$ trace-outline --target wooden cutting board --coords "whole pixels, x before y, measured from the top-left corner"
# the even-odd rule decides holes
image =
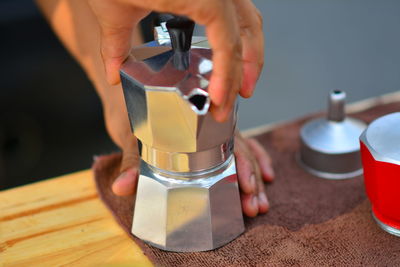
[[[140,249],[125,233],[117,224],[109,212],[98,198],[93,180],[91,170],[80,172],[0,192],[0,266],[151,266],[150,262]]]

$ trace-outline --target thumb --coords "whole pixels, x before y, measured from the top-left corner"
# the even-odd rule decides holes
[[[132,136],[132,138],[129,138],[129,142],[123,148],[121,165],[120,170],[121,173],[114,182],[112,186],[112,190],[116,195],[123,196],[131,195],[135,194],[139,172],[140,159],[138,149],[138,145],[136,137]]]

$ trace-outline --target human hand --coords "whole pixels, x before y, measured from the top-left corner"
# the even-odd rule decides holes
[[[96,89],[102,102],[107,130],[113,140],[122,150],[121,174],[112,187],[116,195],[128,195],[134,193],[139,172],[139,160],[137,140],[131,132],[121,84],[112,86],[106,82],[99,51],[101,41],[101,51],[107,71],[108,79],[111,83],[118,83],[118,75],[119,67],[129,53],[134,25],[151,10],[186,15],[207,28],[207,34],[214,51],[214,68],[213,79],[209,87],[214,103],[213,111],[218,113],[218,97],[234,100],[239,87],[238,82],[243,73],[243,85],[240,90],[240,94],[245,97],[251,96],[263,62],[263,38],[261,29],[262,23],[259,13],[249,0],[113,0],[36,0],[60,39],[85,70]],[[239,184],[241,192],[243,210],[246,215],[254,216],[259,212],[264,212],[269,208],[262,197],[262,180],[269,181],[273,179],[273,173],[268,155],[255,141],[244,139],[237,133],[235,151]],[[234,92],[233,96],[224,95],[225,91]],[[224,108],[232,104],[224,104],[223,112],[229,112]],[[256,179],[250,178],[252,173]],[[97,18],[92,12],[96,12]]]
[[[243,97],[247,98],[251,96],[262,68],[264,59],[263,47],[262,19],[259,12],[250,0],[200,0],[194,1],[184,0],[88,0],[90,5],[98,20],[101,30],[101,52],[106,72],[108,82],[114,85],[119,83],[119,69],[129,53],[132,45],[132,33],[137,23],[152,10],[188,16],[196,22],[205,26],[207,36],[213,52],[213,71],[208,90],[213,104],[211,110],[215,120],[222,121],[227,119],[233,107],[238,93]]]
[[[235,134],[235,150],[234,150],[236,161],[236,165],[238,177],[238,181],[241,194],[241,201],[244,214],[250,217],[254,217],[258,214],[266,213],[269,209],[269,203],[265,191],[264,182],[273,182],[275,175],[272,166],[271,159],[269,155],[257,140],[253,138],[245,138],[237,131]]]

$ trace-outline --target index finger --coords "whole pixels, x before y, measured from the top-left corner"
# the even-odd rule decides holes
[[[210,80],[210,84],[208,89],[212,102],[217,108],[214,114],[217,120],[224,121],[229,115],[241,86],[242,80],[242,47],[239,28],[235,9],[231,1],[221,1],[227,3],[220,14],[206,24],[206,32],[211,46],[213,50],[213,72]]]
[[[261,72],[264,62],[264,39],[262,27],[263,27],[263,22],[261,14],[251,1],[252,0],[234,0],[235,5],[237,12],[243,47],[243,52],[242,56],[243,60],[243,83],[240,92],[240,96],[247,98],[251,96],[255,88],[255,85]]]

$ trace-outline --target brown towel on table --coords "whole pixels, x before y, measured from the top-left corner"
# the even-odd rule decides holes
[[[273,266],[281,265],[316,266],[348,265],[353,266],[400,266],[400,239],[383,232],[372,219],[370,205],[365,195],[362,176],[347,180],[327,180],[314,177],[299,167],[295,158],[299,147],[299,128],[309,117],[282,125],[269,132],[255,136],[266,148],[273,158],[276,180],[271,184],[264,185],[272,208],[267,214],[252,218],[245,218],[246,232],[224,247],[209,252],[187,253],[166,252],[149,246],[133,236],[130,232],[134,197],[116,197],[111,191],[111,184],[118,175],[121,155],[117,154],[98,157],[93,166],[97,188],[101,198],[122,227],[139,246],[155,265],[166,266]],[[382,104],[352,115],[368,123],[374,119],[388,113],[400,111],[400,102],[388,104]]]

